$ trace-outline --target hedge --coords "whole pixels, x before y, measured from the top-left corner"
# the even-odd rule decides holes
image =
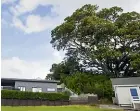
[[[6,90],[2,90],[1,93],[1,98],[4,99],[21,99],[28,100],[26,99],[34,100],[32,99],[45,100],[51,100],[49,101],[56,100],[69,100],[69,96],[63,93],[44,93],[40,92],[42,93],[38,92],[26,92],[20,91]]]

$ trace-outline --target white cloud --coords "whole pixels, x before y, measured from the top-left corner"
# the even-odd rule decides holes
[[[15,17],[14,16],[12,25],[19,28],[20,29],[25,31],[26,29],[26,28],[21,21],[21,20]]]
[[[18,16],[27,12],[31,12],[36,9],[39,5],[48,5],[48,0],[20,0],[19,3],[20,4],[18,4],[14,7],[11,8],[11,11],[17,16]]]
[[[47,29],[51,29],[55,27],[54,26],[57,24],[55,18],[54,19],[48,16],[42,17],[38,15],[29,15],[26,20],[25,25],[24,25],[20,19],[16,17],[13,18],[13,24],[11,24],[18,28],[22,30],[26,33],[39,32],[43,31]]]
[[[14,57],[10,59],[6,59],[2,60],[2,65],[1,69],[2,77],[17,78],[36,78],[38,77],[45,78],[46,73],[47,75],[47,70],[48,66],[43,64],[44,63],[36,62],[30,62],[23,60],[22,60],[17,57]]]
[[[52,59],[53,57],[54,59],[47,60],[41,61],[29,61],[23,60],[18,57],[13,57],[9,59],[2,59],[1,64],[1,71],[2,77],[11,78],[31,78],[35,79],[39,77],[43,79],[44,79],[47,74],[48,74],[52,64],[54,63],[58,63],[61,62],[62,58],[62,57],[59,53],[59,52],[54,51]]]
[[[133,4],[131,5],[130,6],[130,1],[132,2],[132,0],[124,0],[125,1],[119,0],[106,0],[106,3],[105,3],[100,0],[83,0],[79,2],[80,1],[69,0],[71,1],[65,0],[30,0],[20,0],[18,4],[14,7],[12,7],[10,8],[13,13],[15,17],[17,17],[28,12],[32,12],[34,10],[39,6],[42,5],[42,6],[53,5],[52,12],[56,13],[60,16],[58,18],[54,18],[54,19],[50,17],[46,16],[47,17],[42,17],[38,15],[34,15],[32,14],[27,17],[26,22],[24,25],[21,20],[17,18],[19,20],[13,20],[16,27],[21,29],[26,32],[24,33],[40,32],[45,30],[49,28],[50,29],[51,29],[55,26],[60,24],[66,16],[70,15],[78,8],[79,8],[85,4],[96,4],[100,6],[100,8],[102,8],[116,6],[116,5],[121,7],[124,8],[125,11],[130,11],[131,7],[135,6],[137,4],[137,0],[133,0]],[[138,5],[137,7],[139,8]]]

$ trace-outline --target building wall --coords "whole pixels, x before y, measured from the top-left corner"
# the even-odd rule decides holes
[[[121,105],[123,104],[127,105],[131,105],[131,100],[130,93],[129,89],[130,91],[130,87],[117,87],[116,90],[116,92],[118,100],[118,104],[122,104]]]
[[[132,98],[130,91],[131,88],[136,88],[137,90],[138,95],[140,96],[140,88],[139,90],[140,85],[125,85],[127,86],[123,85],[118,85],[117,87],[117,85],[114,87],[115,91],[115,96],[118,102],[118,104],[127,106],[131,106],[132,104],[133,99]]]
[[[21,87],[25,87],[25,90],[28,91],[32,91],[32,89],[33,87],[42,88],[42,92],[50,92],[52,91],[47,91],[48,88],[52,88],[50,89],[54,88],[56,90],[52,92],[57,92],[57,83],[46,83],[32,82],[26,82],[16,81],[15,84],[15,88]]]

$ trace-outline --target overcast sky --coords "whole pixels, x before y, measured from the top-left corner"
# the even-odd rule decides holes
[[[44,79],[50,68],[53,63],[58,63],[62,60],[64,56],[64,52],[59,52],[53,49],[50,43],[51,38],[50,34],[52,29],[56,26],[63,22],[64,18],[71,14],[78,8],[79,8],[85,4],[96,4],[101,8],[106,8],[114,6],[119,6],[123,8],[125,12],[131,11],[135,11],[140,12],[140,0],[2,0],[2,20],[1,18],[2,24],[2,37],[1,41],[2,47],[2,64],[1,62],[2,68],[2,77],[19,78],[36,78],[40,77],[40,78]]]

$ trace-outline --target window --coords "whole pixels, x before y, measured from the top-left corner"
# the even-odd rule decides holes
[[[55,89],[53,88],[47,88],[47,91],[55,91]]]
[[[131,88],[130,90],[132,98],[135,99],[139,99],[138,94],[136,88]]]
[[[134,88],[129,90],[131,91],[131,96],[138,96],[137,90]]]
[[[17,88],[21,90],[19,91],[25,91],[25,87],[21,86],[20,86]]]
[[[42,92],[42,88],[34,88],[36,87],[32,88],[32,92]]]
[[[1,90],[3,90],[3,86],[1,86]]]

